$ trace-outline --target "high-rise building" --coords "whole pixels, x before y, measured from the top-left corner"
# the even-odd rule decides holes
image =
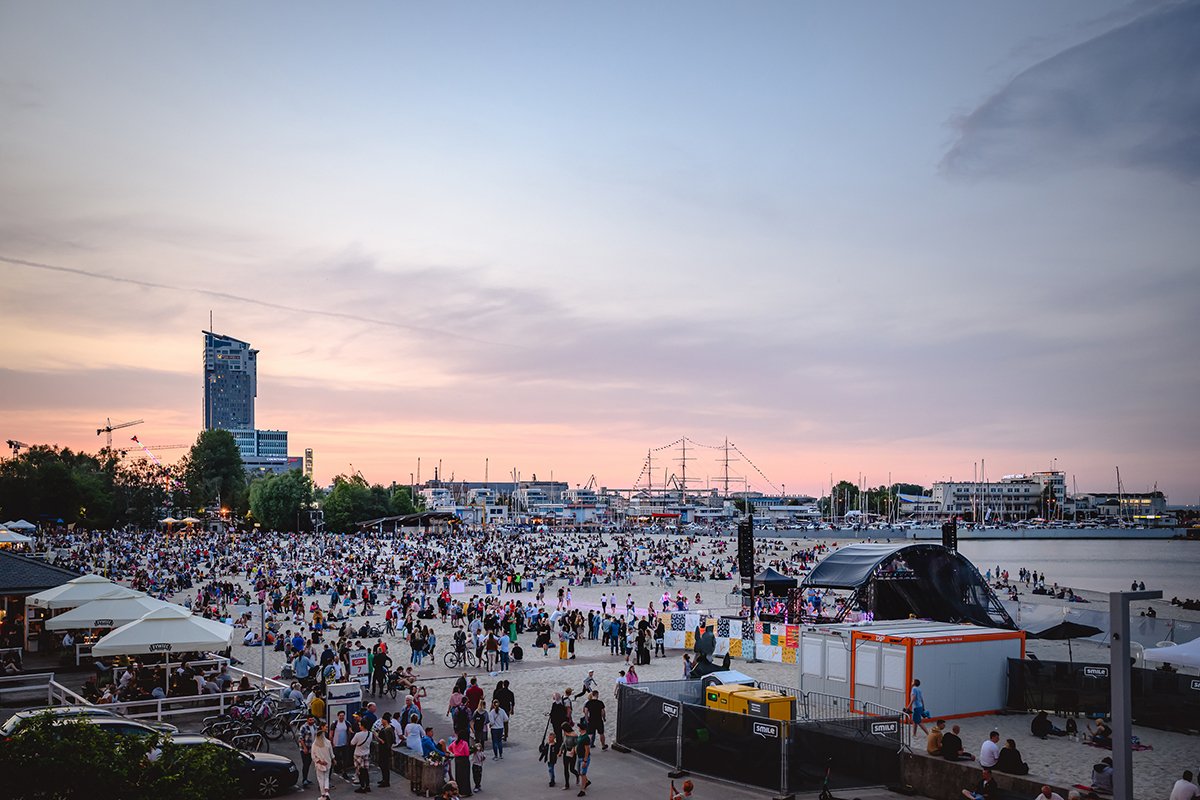
[[[203,331],[205,384],[204,399],[204,430],[220,429],[227,430],[233,435],[248,470],[276,472],[299,467],[300,460],[288,458],[288,432],[279,430],[261,430],[255,428],[255,400],[257,393],[257,351],[244,341],[209,331]]]
[[[204,429],[244,430],[253,431],[255,426],[255,400],[257,392],[257,351],[244,341],[204,330]]]

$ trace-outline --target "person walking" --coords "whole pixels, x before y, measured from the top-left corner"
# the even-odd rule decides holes
[[[493,700],[491,707],[487,714],[494,757],[495,761],[503,758],[503,740],[505,725],[508,721],[508,715],[500,705],[499,700]]]
[[[929,733],[922,720],[928,719],[929,715],[926,711],[921,687],[921,683],[919,679],[914,679],[910,692],[909,701],[909,710],[911,714],[914,735],[919,727],[927,737]]]
[[[326,736],[325,727],[320,725],[314,736],[310,752],[315,769],[318,788],[320,793],[319,797],[323,799],[329,798],[329,782],[334,760],[332,744]]]
[[[584,797],[590,782],[588,772],[590,765],[591,747],[587,730],[580,730],[574,740],[575,756],[576,764],[575,769],[580,790],[577,796]]]
[[[310,785],[309,774],[313,761],[311,750],[318,728],[315,716],[309,715],[305,723],[298,729],[297,739],[300,749],[302,764],[302,788]]]

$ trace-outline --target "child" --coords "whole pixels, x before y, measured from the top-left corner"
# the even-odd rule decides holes
[[[483,767],[486,762],[486,755],[484,754],[482,744],[476,743],[474,747],[470,758],[475,792],[481,792],[481,783],[483,771]]]
[[[547,762],[549,777],[549,786],[552,787],[556,785],[555,778],[555,767],[559,756],[560,748],[554,733],[550,732],[547,739],[547,745],[548,749],[546,762]]]

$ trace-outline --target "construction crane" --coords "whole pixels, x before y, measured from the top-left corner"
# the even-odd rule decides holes
[[[11,439],[6,442],[8,447],[12,449],[13,458],[16,458],[22,448],[28,449],[30,446],[23,442]]]
[[[161,445],[147,446],[140,442],[138,436],[134,436],[130,439],[153,460],[161,466],[161,461],[154,455],[154,451],[181,449],[187,448],[191,445],[183,444]],[[129,452],[122,450],[122,458]]]
[[[141,424],[145,421],[140,419],[134,421],[126,422],[113,425],[110,418],[106,418],[106,425],[97,429],[97,435],[106,434],[106,447],[111,450],[112,446],[112,432],[115,430]]]

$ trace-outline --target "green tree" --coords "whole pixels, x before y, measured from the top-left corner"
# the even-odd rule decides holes
[[[223,748],[179,748],[164,742],[156,760],[147,760],[153,750],[161,745],[156,738],[108,733],[83,720],[56,720],[50,715],[38,715],[29,720],[0,747],[0,773],[3,777],[3,796],[15,800],[70,800],[77,798],[121,798],[125,800],[162,800],[168,798],[186,800],[231,800],[238,795],[234,765],[237,754]]]
[[[249,488],[249,508],[254,517],[266,528],[272,530],[298,530],[307,520],[307,514],[301,519],[302,512],[307,512],[313,498],[313,488],[310,479],[297,469],[278,475],[269,475],[254,481]]]
[[[388,516],[393,513],[392,497],[393,493],[381,485],[369,485],[360,474],[350,476],[340,475],[334,478],[332,487],[321,503],[327,530],[341,532],[352,530],[356,522]]]
[[[219,503],[222,507],[230,509],[236,516],[241,516],[246,509],[246,478],[244,465],[234,437],[229,431],[215,429],[201,432],[184,461],[184,481],[192,506],[199,507]]]
[[[392,484],[389,500],[389,510],[392,515],[404,515],[416,513],[418,511],[418,507],[413,498],[410,486]]]

